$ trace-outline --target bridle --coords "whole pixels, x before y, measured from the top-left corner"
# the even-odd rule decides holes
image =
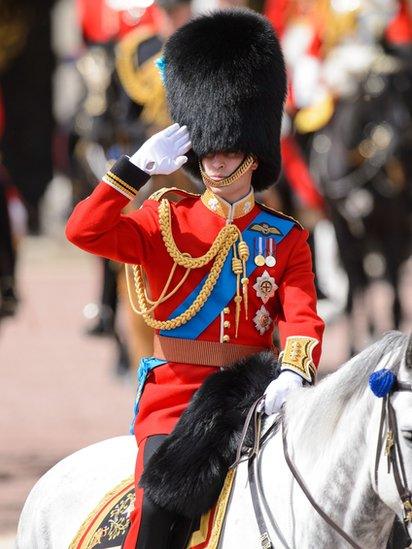
[[[354,549],[362,549],[345,531],[334,522],[331,518],[317,503],[312,496],[299,472],[291,459],[288,448],[284,412],[280,413],[278,417],[261,437],[262,421],[262,414],[260,410],[264,397],[260,397],[252,406],[248,413],[242,432],[235,461],[231,468],[235,468],[241,462],[248,461],[248,474],[253,506],[260,533],[260,540],[262,549],[274,549],[259,501],[262,492],[262,488],[257,469],[257,463],[261,448],[271,433],[276,433],[281,425],[284,456],[290,471],[296,481],[315,510],[325,521],[334,530]],[[406,537],[407,548],[412,549],[412,540],[408,531],[408,524],[412,522],[412,493],[408,487],[404,461],[399,441],[399,433],[396,418],[396,413],[391,402],[391,397],[394,393],[402,391],[412,392],[412,384],[396,381],[389,393],[383,398],[375,462],[375,478],[376,490],[378,485],[378,469],[383,446],[383,438],[385,423],[387,423],[385,450],[388,462],[388,474],[392,470],[397,490],[403,506],[403,525]],[[254,443],[252,447],[245,448],[244,444],[249,428],[253,424]]]
[[[407,547],[412,548],[412,541],[407,528],[409,523],[412,523],[412,493],[407,484],[407,479],[403,457],[399,441],[399,432],[396,417],[396,413],[391,401],[391,397],[394,393],[403,391],[412,392],[412,384],[403,382],[397,380],[389,393],[383,398],[375,463],[375,474],[374,474],[376,489],[378,488],[378,476],[379,464],[382,452],[383,440],[383,434],[385,423],[387,423],[387,428],[385,444],[385,454],[387,458],[388,473],[392,470],[397,490],[403,506],[403,525],[408,545]]]

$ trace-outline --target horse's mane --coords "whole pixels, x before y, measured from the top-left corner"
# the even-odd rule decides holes
[[[388,368],[397,374],[408,342],[408,336],[397,332],[390,332],[347,362],[335,372],[329,375],[313,388],[300,390],[292,394],[286,405],[286,423],[288,431],[299,441],[299,446],[309,453],[312,448],[314,453],[319,449],[325,449],[325,443],[330,447],[340,442],[336,438],[344,436],[347,430],[368,419],[375,398],[368,387],[368,378],[375,369]]]

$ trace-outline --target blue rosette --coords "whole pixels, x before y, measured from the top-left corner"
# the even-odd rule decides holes
[[[375,396],[382,398],[388,395],[392,390],[397,379],[395,374],[390,370],[384,368],[375,372],[370,375],[369,380],[369,385],[371,389]]]

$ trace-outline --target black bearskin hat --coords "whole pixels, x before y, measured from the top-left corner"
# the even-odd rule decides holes
[[[233,152],[238,151],[255,155],[259,161],[259,165],[252,178],[253,187],[257,192],[267,188],[277,180],[280,170],[280,132],[283,108],[286,92],[286,75],[283,57],[279,43],[269,22],[266,18],[248,9],[233,9],[215,12],[196,18],[176,31],[168,40],[164,49],[164,78],[171,117],[175,122],[188,126],[193,148],[188,155],[189,159],[185,167],[193,177],[200,179],[198,160],[207,154],[220,151]]]

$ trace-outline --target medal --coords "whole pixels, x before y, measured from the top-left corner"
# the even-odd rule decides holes
[[[261,276],[257,277],[256,282],[253,286],[256,292],[258,298],[262,299],[264,305],[269,299],[275,295],[275,292],[278,287],[276,283],[274,278],[270,276],[266,269]]]
[[[254,261],[257,266],[261,266],[265,265],[265,258],[263,255],[263,239],[262,237],[258,237],[258,253],[259,254],[255,255]],[[255,253],[256,251],[256,239],[255,241]]]
[[[276,260],[274,256],[274,249],[273,251],[274,245],[274,240],[270,237],[268,241],[269,245],[269,254],[266,256],[265,261],[266,266],[270,267],[274,267],[276,264]],[[275,242],[275,246],[276,248],[276,244]]]
[[[266,308],[262,305],[255,315],[253,320],[255,327],[261,336],[267,331],[268,331],[271,325],[272,321],[269,313]]]

